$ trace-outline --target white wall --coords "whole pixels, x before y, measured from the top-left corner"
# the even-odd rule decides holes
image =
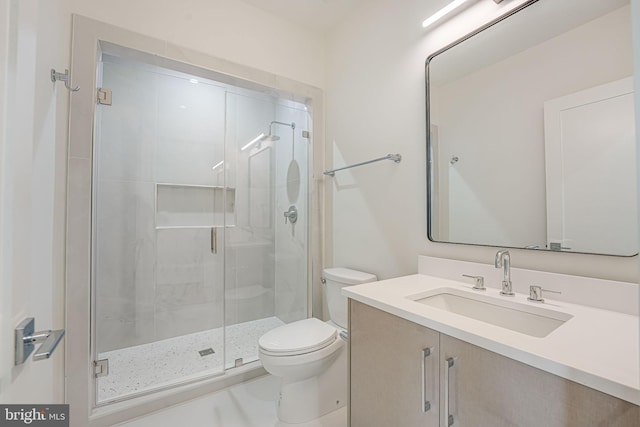
[[[402,164],[380,163],[336,174],[336,178],[327,178],[328,237],[326,265],[345,266],[372,272],[383,278],[413,273],[417,270],[416,256],[421,254],[487,263],[492,263],[496,249],[489,248],[433,243],[426,238],[426,180],[424,66],[425,59],[440,48],[523,2],[515,1],[497,5],[490,1],[477,3],[430,31],[424,31],[420,25],[422,20],[446,4],[446,1],[430,2],[415,0],[405,1],[401,8],[392,0],[380,0],[365,7],[348,22],[331,33],[328,41],[327,106],[327,161],[335,167],[377,157],[394,151],[403,154]],[[637,257],[629,258],[572,254],[546,253],[512,249],[512,261],[515,266],[587,276],[630,281],[637,280]]]
[[[60,345],[50,360],[35,362],[31,360],[17,367],[13,367],[13,328],[27,316],[35,317],[36,330],[64,327],[64,226],[66,171],[67,92],[61,84],[53,84],[49,78],[50,67],[62,72],[68,65],[69,18],[64,1],[23,0],[0,2],[1,31],[3,44],[0,48],[0,112],[4,112],[1,120],[0,147],[2,151],[0,170],[2,186],[0,205],[0,287],[2,291],[2,363],[0,383],[0,401],[7,403],[17,402],[52,403],[63,401],[62,373],[64,346]]]
[[[327,255],[324,265],[349,267],[377,274],[380,279],[416,272],[417,257],[426,244],[426,208],[425,201],[426,159],[424,97],[424,61],[427,55],[421,48],[421,20],[447,2],[404,1],[402,7],[391,1],[374,1],[330,34],[328,41],[326,132],[327,167],[335,168],[383,156],[389,153],[399,153],[404,157],[399,164],[387,161],[336,173],[335,177],[325,177],[327,196]]]
[[[9,1],[1,1],[0,6],[0,100],[7,100],[8,94],[8,75],[13,64],[9,62],[9,48],[11,24],[10,20],[11,10]],[[0,274],[0,342],[8,342],[11,338],[12,326],[11,305],[10,301],[12,290],[9,284],[9,280],[6,274]],[[7,101],[2,101],[0,105],[0,166],[4,169],[5,148],[8,134],[6,126],[7,121],[6,112],[8,108]],[[11,351],[6,348],[0,351],[0,378],[4,378],[11,368]],[[4,272],[8,270],[11,261],[6,255],[6,245],[0,243],[0,271]],[[4,238],[6,231],[6,214],[0,210],[0,239]],[[4,203],[7,199],[3,198],[4,191],[5,174],[0,172],[0,203]]]
[[[129,1],[125,0],[106,1],[96,0],[68,0],[71,12],[88,17],[207,54],[290,78],[319,87],[324,87],[324,41],[322,37],[305,28],[258,9],[239,1],[229,0],[186,0],[182,1],[154,0]]]

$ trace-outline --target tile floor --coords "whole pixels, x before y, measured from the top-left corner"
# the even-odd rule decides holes
[[[161,410],[128,422],[118,424],[117,427],[173,427],[178,426],[201,427],[285,427],[289,426],[302,427],[347,427],[347,407],[342,408],[316,420],[306,423],[293,425],[280,423],[277,419],[277,403],[279,388],[279,379],[270,375],[266,375],[261,377],[191,401]]]
[[[103,402],[208,374],[214,374],[223,371],[223,363],[226,368],[233,367],[235,359],[242,357],[245,363],[259,358],[257,344],[259,337],[267,331],[285,324],[276,317],[271,317],[229,326],[226,331],[226,357],[224,357],[223,328],[219,328],[147,344],[103,353],[98,359],[109,359],[109,372],[107,376],[98,378],[98,401]],[[198,351],[210,349],[215,352],[202,356]]]

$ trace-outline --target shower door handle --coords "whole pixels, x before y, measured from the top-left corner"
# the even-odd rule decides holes
[[[218,251],[217,238],[217,227],[212,227],[211,230],[211,234],[210,239],[211,239],[210,243],[211,253],[215,255],[216,255]]]

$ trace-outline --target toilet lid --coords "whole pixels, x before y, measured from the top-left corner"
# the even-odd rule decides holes
[[[309,318],[278,327],[266,333],[260,337],[258,343],[261,349],[267,354],[283,356],[290,355],[295,355],[313,352],[327,346],[336,340],[337,332],[335,328],[316,318]]]

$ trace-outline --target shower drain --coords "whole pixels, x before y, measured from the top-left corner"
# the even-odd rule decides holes
[[[201,357],[202,357],[213,354],[216,352],[211,348],[208,348],[206,349],[200,350],[198,351]]]

